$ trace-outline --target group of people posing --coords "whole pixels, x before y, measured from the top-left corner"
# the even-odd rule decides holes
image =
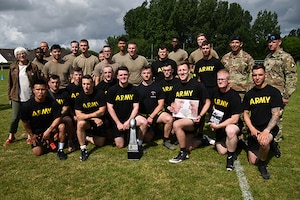
[[[14,142],[20,118],[28,135],[27,143],[31,145],[33,153],[38,156],[45,153],[45,146],[55,149],[60,160],[68,159],[64,148],[71,152],[78,146],[81,152],[80,161],[88,160],[87,142],[100,147],[106,144],[107,139],[113,140],[116,148],[124,148],[129,142],[130,119],[135,119],[137,130],[137,144],[141,153],[146,153],[142,143],[150,142],[161,132],[164,147],[175,151],[177,142],[180,150],[177,156],[169,160],[170,163],[177,163],[189,159],[190,152],[206,141],[208,137],[202,134],[205,122],[215,134],[215,147],[220,154],[227,154],[226,169],[231,172],[234,168],[234,162],[237,157],[236,152],[239,139],[244,137],[248,144],[248,159],[251,164],[257,164],[263,179],[269,179],[266,160],[271,147],[276,157],[280,157],[278,143],[282,138],[280,121],[284,108],[296,87],[297,71],[293,58],[281,49],[281,39],[279,34],[268,35],[268,45],[270,52],[266,57],[264,64],[255,64],[253,58],[242,49],[243,43],[241,36],[233,36],[229,43],[231,51],[220,58],[203,33],[198,35],[197,42],[200,47],[190,54],[180,48],[179,39],[175,36],[171,42],[173,49],[170,53],[165,45],[158,48],[158,59],[150,64],[145,57],[138,54],[137,44],[120,37],[118,42],[119,52],[112,56],[112,49],[108,46],[104,46],[98,57],[89,54],[88,40],[71,41],[71,54],[62,57],[60,45],[55,44],[49,49],[47,42],[41,42],[40,47],[35,49],[36,57],[32,62],[27,59],[27,49],[18,46],[14,51],[17,61],[10,65],[8,80],[8,94],[12,109],[12,117],[9,136],[3,146],[6,146]],[[241,133],[248,133],[247,137]]]

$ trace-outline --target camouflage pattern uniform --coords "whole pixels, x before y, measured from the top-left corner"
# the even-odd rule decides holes
[[[284,99],[289,99],[292,94],[296,89],[297,79],[297,68],[294,61],[293,57],[289,54],[283,51],[283,49],[278,49],[280,50],[273,52],[275,53],[269,53],[266,57],[264,61],[264,67],[265,65],[267,75],[266,82],[279,90]],[[274,139],[277,143],[278,142],[282,139],[282,116],[278,125],[280,130],[279,131],[277,135]],[[283,109],[282,112],[283,114]]]
[[[254,64],[254,60],[251,55],[241,49],[237,55],[235,55],[231,52],[230,52],[226,54],[222,57],[221,61],[226,69],[228,69],[230,73],[230,87],[237,91],[239,94],[241,98],[242,101],[243,99],[245,94],[250,88],[250,83],[249,85],[251,78],[251,71]],[[240,116],[242,120],[244,125],[242,129],[242,133],[246,134],[247,132],[247,127],[244,121],[243,115],[241,114]]]
[[[230,73],[230,86],[235,90],[240,93],[241,98],[243,99],[243,97],[246,91],[248,91],[249,87],[250,80],[252,80],[250,75],[251,73],[252,68],[254,64],[254,60],[251,55],[246,52],[242,50],[241,49],[237,55],[235,55],[231,52],[230,52],[226,54],[222,57],[221,62],[223,63],[224,67],[228,69]]]

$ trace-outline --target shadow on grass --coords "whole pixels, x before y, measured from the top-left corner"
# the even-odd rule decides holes
[[[0,104],[0,111],[9,109],[12,107],[8,104]]]

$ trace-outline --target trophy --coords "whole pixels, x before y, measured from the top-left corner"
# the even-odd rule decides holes
[[[141,156],[141,154],[138,148],[138,146],[136,136],[136,121],[134,118],[130,120],[130,133],[129,138],[130,136],[128,147],[128,159],[131,160],[140,160]]]

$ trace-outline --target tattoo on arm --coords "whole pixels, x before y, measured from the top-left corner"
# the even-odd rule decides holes
[[[276,107],[271,109],[272,116],[269,122],[267,127],[265,128],[271,131],[276,125],[278,123],[280,115],[280,107]]]

